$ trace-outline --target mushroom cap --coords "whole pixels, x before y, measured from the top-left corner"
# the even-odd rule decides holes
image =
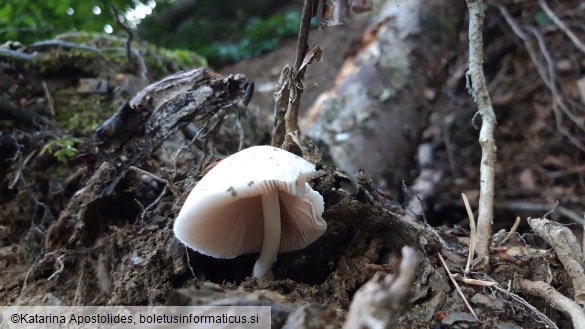
[[[263,241],[263,215],[261,194],[271,191],[278,190],[280,206],[281,236],[279,253],[302,249],[315,241],[325,232],[327,225],[321,216],[324,210],[324,202],[322,196],[311,188],[307,181],[316,172],[315,166],[302,158],[284,150],[270,146],[254,146],[236,153],[222,160],[202,178],[188,196],[174,224],[174,233],[181,242],[193,249],[204,254],[219,258],[232,258],[242,254],[260,252]]]

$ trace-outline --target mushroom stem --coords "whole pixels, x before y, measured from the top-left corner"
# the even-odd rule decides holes
[[[262,279],[268,279],[272,276],[271,269],[272,265],[276,260],[280,246],[281,232],[280,208],[278,190],[274,189],[273,191],[262,195],[263,221],[263,242],[260,255],[254,266],[253,273],[254,277]]]

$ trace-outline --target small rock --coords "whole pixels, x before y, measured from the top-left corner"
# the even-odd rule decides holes
[[[491,309],[500,311],[504,310],[504,305],[502,301],[493,299],[486,295],[479,293],[477,294],[476,294],[471,298],[471,302],[476,305]]]
[[[477,320],[472,314],[463,312],[449,312],[449,314],[442,320],[442,324],[447,325],[452,325],[456,322],[478,322],[478,318]]]
[[[573,70],[573,65],[572,65],[570,60],[568,59],[560,59],[556,64],[556,69],[560,72],[572,72]]]

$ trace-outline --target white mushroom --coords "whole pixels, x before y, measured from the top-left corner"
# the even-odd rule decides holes
[[[219,258],[232,258],[245,253],[261,252],[254,266],[253,275],[258,278],[270,278],[272,264],[276,261],[277,253],[302,249],[315,241],[325,232],[327,225],[321,216],[324,210],[324,204],[322,196],[311,188],[307,182],[315,172],[315,166],[292,153],[270,146],[256,146],[241,151],[222,160],[202,178],[188,196],[174,224],[174,233],[181,242],[193,249],[207,255]]]

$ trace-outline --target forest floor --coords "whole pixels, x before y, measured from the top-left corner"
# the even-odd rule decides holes
[[[148,81],[128,72],[136,71],[120,54],[97,55],[93,50],[70,48],[57,44],[33,49],[15,45],[11,49],[24,54],[38,53],[34,58],[0,57],[0,116],[0,153],[5,160],[0,165],[0,305],[192,305],[227,302],[272,304],[274,328],[286,323],[300,327],[338,327],[343,323],[357,290],[371,279],[398,274],[405,240],[421,257],[409,299],[395,325],[406,328],[429,328],[435,323],[444,327],[486,328],[551,327],[551,320],[560,328],[572,328],[570,318],[542,299],[511,284],[520,279],[546,282],[571,299],[577,292],[563,262],[539,234],[533,232],[526,218],[546,218],[570,228],[576,241],[583,241],[585,202],[584,130],[585,114],[585,54],[579,51],[554,24],[542,24],[539,35],[547,42],[550,54],[537,47],[528,50],[493,7],[487,12],[485,68],[498,123],[494,239],[489,271],[473,273],[472,278],[495,285],[467,284],[461,281],[469,244],[469,219],[460,194],[466,194],[474,211],[477,207],[480,153],[474,121],[475,105],[465,89],[467,50],[465,27],[461,32],[461,46],[453,50],[449,77],[432,104],[421,143],[431,147],[434,159],[429,167],[412,169],[414,176],[430,175],[431,193],[424,201],[425,218],[413,217],[408,208],[415,182],[407,182],[404,190],[382,191],[365,178],[357,187],[333,167],[324,163],[312,184],[325,198],[328,229],[324,236],[306,249],[281,255],[274,266],[275,281],[258,281],[249,276],[257,255],[244,255],[230,260],[219,260],[185,249],[172,234],[172,224],[184,198],[199,177],[193,171],[201,152],[176,152],[189,143],[186,130],[173,135],[147,159],[133,164],[151,174],[127,169],[103,196],[73,204],[100,167],[101,155],[92,154],[95,129],[117,109],[119,103],[149,84],[174,72],[198,65],[192,62],[179,64],[154,49],[140,48],[146,62]],[[221,74],[243,73],[256,84],[256,91],[244,117],[245,145],[269,144],[274,88],[283,65],[294,61],[297,40],[284,40],[276,51],[220,69]],[[345,57],[355,51],[367,22],[357,20],[343,27],[312,32],[312,43],[324,48],[324,61],[311,66],[305,77],[306,85],[318,84],[303,94],[301,109],[306,109],[331,86]],[[234,118],[227,118],[214,143],[218,154],[227,155],[238,149]],[[67,39],[100,49],[123,48],[123,41],[85,35],[89,40]],[[455,289],[437,254],[444,256],[452,273],[459,273],[462,296]],[[520,12],[536,16],[538,7],[510,3],[517,18]],[[569,12],[570,5],[558,7],[568,20],[585,16],[584,11]],[[503,241],[519,216],[520,220],[515,234]],[[555,88],[543,80],[537,69],[543,69]],[[54,229],[68,215],[73,224]],[[461,296],[466,297],[479,320],[473,316]],[[165,187],[175,183],[180,195]],[[300,310],[306,317],[288,316]]]

